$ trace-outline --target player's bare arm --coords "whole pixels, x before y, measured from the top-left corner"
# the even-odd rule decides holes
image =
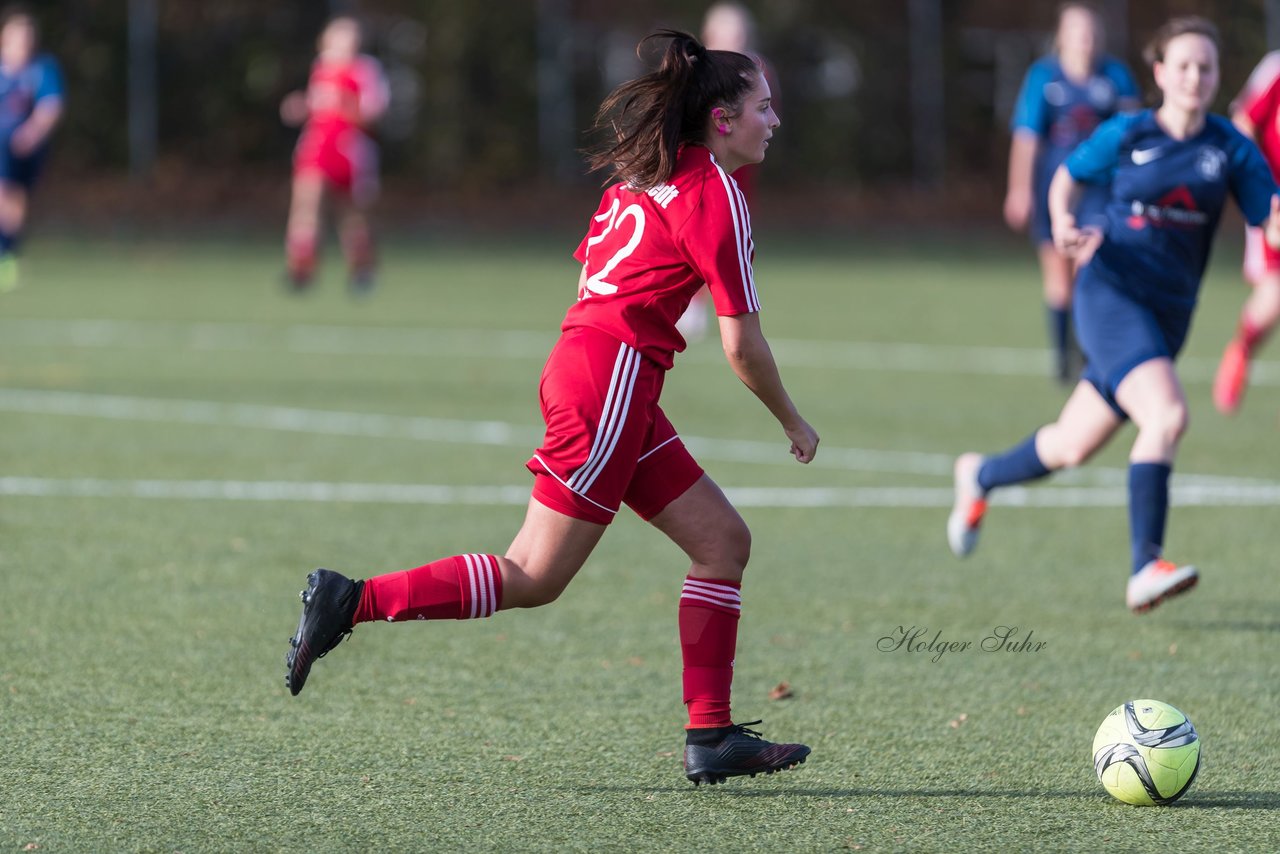
[[[1241,110],[1234,110],[1231,115],[1232,122],[1239,131],[1248,138],[1257,142],[1256,129],[1253,122],[1245,111]]]
[[[791,452],[799,462],[808,463],[813,459],[820,437],[800,414],[783,386],[772,351],[762,333],[758,313],[719,317],[723,350],[730,365],[738,377],[764,404],[779,422],[792,445]]]
[[[39,148],[50,136],[62,117],[63,107],[61,98],[45,98],[37,103],[31,115],[24,123],[14,130],[11,140],[11,148],[16,155],[25,156]]]
[[[1068,257],[1077,258],[1086,253],[1091,254],[1099,235],[1091,230],[1083,230],[1078,227],[1073,211],[1077,205],[1082,194],[1082,187],[1071,175],[1066,166],[1061,166],[1056,172],[1049,188],[1048,201],[1054,243],[1058,250]]]
[[[1033,178],[1034,166],[1039,146],[1039,140],[1036,135],[1024,132],[1015,132],[1011,141],[1008,170],[1008,184],[1004,207],[1004,218],[1011,229],[1021,232],[1026,229],[1033,210]]]
[[[1267,243],[1274,249],[1280,250],[1280,195],[1272,195],[1270,215],[1264,224],[1264,236]]]

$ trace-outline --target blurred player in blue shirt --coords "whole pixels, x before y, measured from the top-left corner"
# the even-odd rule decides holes
[[[1121,62],[1103,54],[1105,34],[1099,11],[1089,3],[1069,2],[1060,6],[1053,53],[1035,61],[1026,74],[1011,122],[1012,136],[1004,217],[1014,231],[1028,230],[1039,255],[1050,338],[1055,357],[1055,372],[1059,380],[1068,384],[1076,378],[1069,318],[1075,266],[1053,246],[1047,200],[1048,188],[1053,175],[1069,153],[1102,122],[1118,112],[1139,108],[1138,91],[1132,75]],[[1090,219],[1098,217],[1106,197],[1104,188],[1082,196],[1079,214]]]
[[[10,290],[17,285],[17,270],[14,253],[25,224],[30,193],[39,175],[47,151],[49,139],[63,112],[62,81],[57,64],[50,55],[37,52],[38,29],[32,14],[15,7],[6,13],[0,26],[0,290]]]
[[[1280,248],[1280,198],[1269,167],[1257,147],[1225,118],[1207,113],[1219,86],[1218,30],[1203,18],[1172,19],[1159,30],[1145,53],[1163,98],[1160,108],[1111,118],[1070,155],[1054,177],[1049,194],[1054,243],[1062,253],[1082,263],[1073,306],[1079,340],[1087,360],[1083,376],[1055,422],[1039,429],[1022,443],[996,456],[963,455],[956,462],[956,503],[947,526],[951,550],[962,556],[974,549],[990,489],[1040,478],[1055,470],[1081,464],[1103,447],[1130,418],[1138,429],[1129,457],[1128,483],[1132,570],[1126,590],[1126,605],[1140,613],[1197,583],[1197,569],[1162,559],[1170,476],[1178,444],[1188,424],[1186,398],[1173,364],[1188,334],[1213,237],[1228,196],[1233,197],[1250,225],[1263,226],[1266,242]],[[1080,196],[1091,186],[1108,186],[1110,191],[1101,228],[1082,222],[1072,211]]]

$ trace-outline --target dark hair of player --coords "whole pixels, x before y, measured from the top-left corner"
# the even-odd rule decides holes
[[[1174,18],[1168,21],[1155,32],[1143,52],[1144,61],[1151,65],[1163,61],[1167,45],[1174,38],[1189,34],[1201,35],[1209,39],[1220,52],[1221,41],[1218,29],[1211,21],[1199,16],[1184,16]]]
[[[1067,2],[1060,3],[1057,8],[1056,19],[1060,27],[1062,19],[1067,12],[1073,10],[1080,10],[1088,13],[1094,17],[1096,23],[1101,23],[1103,19],[1101,8],[1097,3],[1090,0],[1067,0]]]
[[[1095,34],[1100,38],[1105,35],[1105,24],[1101,8],[1089,0],[1068,0],[1057,5],[1056,22],[1053,43],[1053,50],[1056,54],[1061,51],[1059,41],[1064,19],[1068,12],[1081,11],[1091,16]],[[1095,45],[1095,50],[1100,50],[1100,45]]]
[[[708,50],[689,33],[664,29],[645,37],[637,48],[638,55],[649,41],[667,41],[658,69],[619,86],[605,98],[597,112],[592,130],[603,131],[606,138],[585,152],[592,171],[610,169],[611,177],[623,181],[638,190],[646,190],[665,182],[673,172],[680,146],[703,140],[713,107],[722,107],[730,117],[737,115],[760,67],[753,58],[736,52]]]
[[[30,26],[34,34],[38,37],[39,33],[39,26],[31,10],[27,5],[20,3],[5,5],[0,11],[0,29],[14,21],[20,19]]]

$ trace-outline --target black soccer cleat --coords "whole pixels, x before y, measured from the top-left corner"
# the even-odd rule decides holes
[[[753,721],[746,724],[731,725],[718,743],[711,745],[687,744],[684,753],[684,765],[687,778],[697,786],[701,783],[715,784],[722,782],[729,777],[768,774],[792,768],[805,761],[811,750],[804,744],[776,744],[763,739],[760,733],[747,728],[762,721]]]
[[[325,569],[318,569],[307,575],[308,587],[300,593],[303,603],[302,613],[296,633],[290,639],[290,649],[286,656],[286,684],[293,695],[297,695],[304,686],[313,662],[327,654],[352,632],[353,619],[360,600],[364,582],[352,580],[338,573]]]
[[[354,297],[366,297],[372,293],[376,285],[376,273],[371,267],[350,272],[348,283],[348,291]]]
[[[298,294],[308,291],[312,287],[314,279],[314,273],[309,270],[294,269],[290,268],[283,273],[281,281],[284,288],[287,292]]]

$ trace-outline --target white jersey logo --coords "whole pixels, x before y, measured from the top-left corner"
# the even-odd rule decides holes
[[[1214,146],[1205,146],[1199,151],[1196,163],[1197,170],[1204,179],[1212,181],[1218,180],[1228,159],[1226,153]]]
[[[1139,166],[1147,164],[1159,158],[1163,152],[1159,146],[1146,149],[1134,149],[1131,154],[1132,163]]]
[[[660,184],[648,190],[647,194],[652,198],[665,210],[675,198],[679,195],[679,191],[675,186],[668,184]]]
[[[1099,111],[1108,112],[1112,110],[1117,99],[1117,93],[1114,84],[1108,79],[1104,77],[1092,77],[1088,85],[1088,95],[1091,105]]]

